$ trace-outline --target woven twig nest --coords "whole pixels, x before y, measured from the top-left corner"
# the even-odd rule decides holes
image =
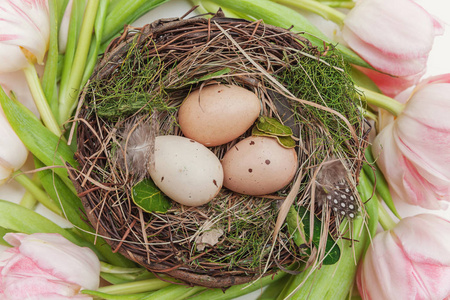
[[[294,187],[294,204],[307,207],[319,216],[327,216],[330,231],[338,235],[335,224],[340,219],[339,214],[333,213],[333,206],[316,187],[322,185],[319,169],[334,160],[341,162],[344,172],[335,172],[356,197],[355,188],[364,150],[364,120],[357,108],[353,84],[346,72],[346,66],[336,51],[320,52],[301,36],[284,29],[239,19],[226,18],[219,13],[210,19],[202,17],[160,20],[140,28],[129,27],[122,36],[111,43],[83,92],[81,109],[78,115],[78,144],[77,159],[80,164],[79,172],[74,180],[93,228],[111,244],[113,250],[157,273],[164,273],[191,284],[213,287],[226,287],[247,282],[272,273],[295,262],[308,260],[309,252],[295,244],[286,226],[282,226],[274,240],[273,236],[280,207]],[[251,196],[235,193],[225,188],[209,203],[198,207],[187,207],[174,202],[166,213],[145,212],[133,203],[131,192],[133,186],[147,175],[118,160],[127,156],[122,149],[131,125],[143,123],[151,124],[153,135],[182,135],[177,122],[178,108],[191,91],[217,82],[241,86],[256,93],[261,101],[261,115],[275,118],[292,129],[300,166],[293,181],[280,191],[266,196]],[[238,141],[252,134],[250,130],[232,142],[211,148],[219,159]],[[199,238],[212,227],[220,230],[216,241],[199,247]],[[144,166],[148,161],[137,161]]]

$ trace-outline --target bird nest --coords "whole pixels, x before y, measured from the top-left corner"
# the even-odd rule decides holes
[[[296,262],[321,259],[310,242],[299,245],[293,237],[294,228],[285,225],[284,221],[288,207],[303,207],[320,219],[327,220],[327,229],[335,239],[340,235],[337,224],[346,216],[350,219],[356,216],[358,204],[356,186],[365,146],[364,119],[358,108],[361,104],[344,60],[331,45],[320,51],[303,37],[288,30],[246,20],[226,18],[220,12],[209,19],[201,16],[188,19],[162,19],[141,28],[128,27],[122,36],[112,41],[83,91],[76,119],[78,123],[77,135],[78,145],[76,156],[80,166],[74,181],[91,224],[98,234],[106,238],[113,250],[157,273],[164,273],[188,283],[210,287],[226,287],[247,282],[271,274]],[[177,119],[178,109],[185,98],[193,90],[216,83],[240,86],[254,92],[262,103],[260,115],[273,118],[292,129],[299,165],[294,179],[284,188],[272,194],[261,196],[241,195],[225,188],[208,204],[192,207],[173,202],[166,212],[145,211],[133,202],[132,190],[141,180],[150,177],[141,169],[152,160],[152,146],[144,157],[130,157],[125,146],[130,142],[130,132],[144,124],[148,125],[146,140],[151,142],[158,135],[182,135]],[[355,207],[343,209],[331,201],[329,185],[342,185],[354,199]],[[249,131],[228,144],[209,148],[219,159],[240,140],[253,134]]]

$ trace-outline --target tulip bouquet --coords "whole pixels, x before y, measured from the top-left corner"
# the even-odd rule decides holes
[[[450,198],[450,78],[450,73],[424,78],[428,57],[435,37],[444,32],[444,24],[411,0],[317,1],[313,0],[192,0],[189,4],[198,5],[197,13],[216,12],[220,6],[227,16],[255,20],[301,32],[317,47],[326,52],[328,45],[334,45],[351,66],[351,76],[368,107],[363,111],[367,119],[372,119],[375,129],[366,153],[367,164],[362,167],[358,189],[367,215],[346,224],[348,233],[338,243],[342,252],[338,264],[308,266],[299,274],[289,270],[265,277],[251,284],[237,285],[224,291],[197,286],[187,287],[177,280],[153,274],[112,250],[101,236],[85,222],[84,210],[66,169],[67,165],[75,166],[73,128],[80,91],[89,79],[99,56],[124,27],[167,0],[138,1],[116,0],[0,0],[0,185],[10,185],[14,180],[27,190],[19,204],[0,199],[0,231],[5,249],[0,255],[0,299],[232,299],[258,289],[259,299],[342,299],[359,296],[364,299],[450,299],[450,220],[431,214],[423,214],[402,218],[395,206],[402,203],[435,210],[446,208]],[[37,202],[53,211],[53,218],[62,217],[70,222],[68,226],[61,226],[36,212]],[[330,32],[320,23],[315,24],[315,14],[336,24]],[[34,173],[28,177],[22,169],[29,155]],[[172,5],[178,1],[172,0],[166,5]]]

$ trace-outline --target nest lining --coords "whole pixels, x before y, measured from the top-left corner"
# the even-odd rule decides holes
[[[210,19],[201,18],[161,20],[138,29],[130,28],[119,38],[112,42],[85,88],[84,105],[79,115],[77,159],[83,174],[75,181],[90,221],[98,233],[106,237],[114,249],[154,272],[165,273],[190,283],[212,287],[225,287],[250,281],[262,275],[268,275],[285,266],[308,259],[307,252],[294,243],[286,226],[282,227],[274,244],[272,238],[280,206],[292,188],[292,184],[275,194],[264,197],[253,197],[237,194],[225,189],[209,203],[200,207],[187,207],[175,203],[166,214],[146,213],[134,205],[129,191],[142,177],[140,173],[117,162],[117,152],[124,152],[123,141],[127,139],[126,128],[130,124],[151,123],[156,135],[172,134],[182,135],[177,123],[177,109],[189,92],[206,84],[222,83],[239,85],[255,92],[262,101],[262,115],[275,117],[292,128],[297,139],[300,168],[297,175],[301,183],[296,200],[296,205],[304,205],[329,219],[330,230],[338,234],[334,225],[336,220],[328,206],[315,204],[311,199],[316,168],[328,159],[335,157],[342,161],[350,175],[347,179],[354,193],[365,144],[363,125],[364,121],[355,104],[355,91],[346,71],[346,65],[336,51],[320,52],[302,37],[284,29],[238,19],[231,19],[218,15]],[[212,229],[219,230],[217,243],[200,248],[196,239]],[[211,149],[220,159],[240,139]]]

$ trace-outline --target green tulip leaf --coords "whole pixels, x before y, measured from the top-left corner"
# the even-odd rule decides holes
[[[151,179],[144,179],[132,188],[132,198],[135,204],[143,210],[147,212],[151,212],[164,213],[171,207],[171,203],[170,199],[165,196],[157,187]]]
[[[76,167],[78,164],[74,157],[74,153],[66,143],[59,137],[54,134],[39,121],[32,112],[14,98],[10,99],[0,87],[0,103],[9,123],[23,143],[32,154],[47,166],[61,166],[54,169],[54,172],[59,175],[66,185],[74,191],[73,185],[68,176],[67,170],[65,168],[65,162],[69,163],[72,167]]]
[[[341,251],[337,243],[333,239],[329,233],[328,235],[325,250],[325,256],[323,260],[323,265],[330,265],[334,264],[339,261],[341,255]],[[307,241],[310,237],[310,212],[305,207],[300,206],[296,208],[301,219],[304,227],[304,232]],[[315,247],[319,247],[321,237],[322,227],[321,221],[316,217],[314,217],[314,224],[312,242]]]
[[[72,242],[80,246],[89,246],[92,250],[93,245],[83,240],[77,235],[69,230],[64,229],[48,219],[32,210],[29,209],[8,201],[0,200],[0,225],[4,233],[9,232],[19,232],[28,234],[39,233],[58,233]]]
[[[290,136],[277,136],[266,133],[262,131],[258,130],[258,129],[256,126],[252,128],[252,135],[255,136],[262,136],[269,137],[277,139],[278,142],[282,147],[287,148],[294,148],[296,145],[296,141]]]
[[[293,134],[292,129],[289,127],[284,125],[279,121],[275,118],[268,117],[264,116],[260,116],[256,124],[257,130],[261,131],[270,135],[279,136],[292,136]]]

